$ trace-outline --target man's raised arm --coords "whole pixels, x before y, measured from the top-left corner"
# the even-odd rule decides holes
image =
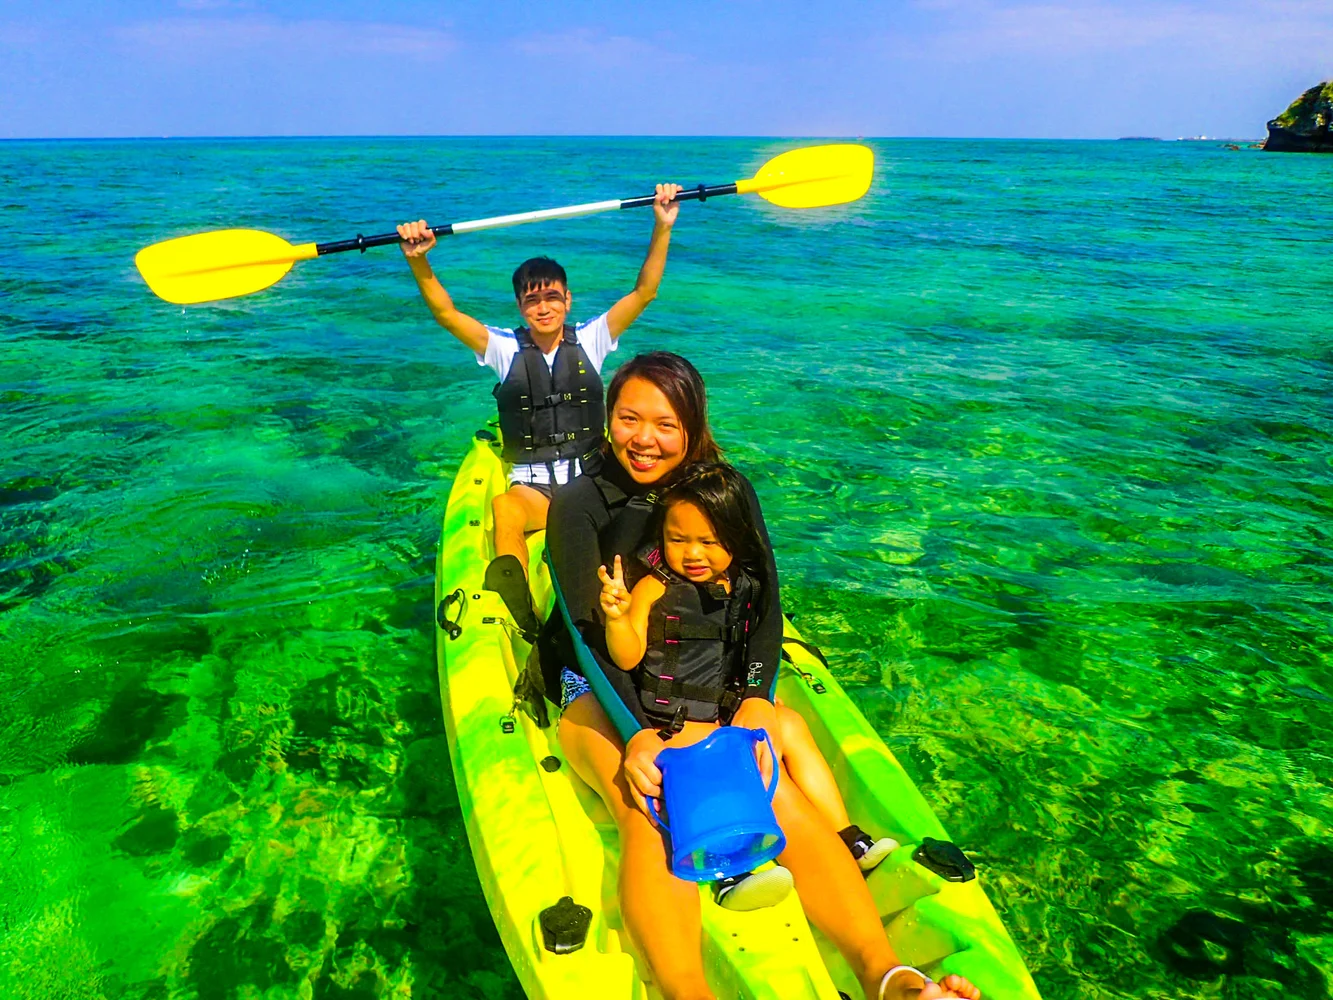
[[[489,336],[486,327],[476,319],[458,310],[447,292],[434,274],[426,256],[436,243],[436,237],[423,219],[397,226],[399,234],[403,241],[400,246],[415,279],[423,299],[437,322],[477,355],[485,354]]]
[[[653,206],[654,226],[647,255],[638,275],[634,289],[611,307],[607,314],[607,322],[611,338],[616,339],[639,317],[650,302],[656,297],[664,271],[672,229],[679,211],[679,203],[673,201],[682,186],[675,184],[657,184],[656,189],[656,200]]]

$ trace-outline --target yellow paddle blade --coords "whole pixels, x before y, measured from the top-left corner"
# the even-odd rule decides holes
[[[874,157],[871,148],[854,144],[832,144],[791,150],[767,162],[754,178],[737,182],[737,193],[758,193],[766,200],[782,208],[809,208],[830,206],[857,200],[868,191],[873,175]]]
[[[236,297],[264,289],[280,280],[296,261],[317,257],[316,243],[294,246],[277,236],[257,230],[232,229],[192,235],[157,243],[141,250],[134,259],[139,272],[152,291],[166,301],[179,304],[190,304]]]

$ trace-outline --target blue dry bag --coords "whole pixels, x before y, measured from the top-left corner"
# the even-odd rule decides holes
[[[785,849],[786,839],[777,822],[771,803],[779,778],[779,764],[766,731],[724,725],[698,744],[663,750],[655,760],[662,773],[663,797],[671,826],[662,821],[653,800],[649,800],[650,811],[671,837],[671,870],[682,879],[701,882],[742,874],[776,857]],[[761,739],[767,742],[774,767],[770,785],[765,788],[754,753],[755,744]]]

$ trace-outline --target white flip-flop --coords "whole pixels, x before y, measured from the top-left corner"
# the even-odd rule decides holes
[[[910,973],[920,978],[922,982],[920,989],[924,990],[925,986],[931,984],[932,980],[922,972],[914,967],[903,965],[899,965],[887,971],[881,980],[878,992],[878,1000],[885,1000],[885,992],[892,979],[896,976],[903,973]]]

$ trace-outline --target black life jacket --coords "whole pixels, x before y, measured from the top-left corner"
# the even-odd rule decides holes
[[[579,458],[586,473],[594,470],[605,428],[604,383],[579,343],[573,328],[565,325],[562,339],[550,368],[525,326],[514,330],[519,349],[503,381],[494,387],[503,441],[502,459],[516,465],[544,464],[550,468],[556,462]]]
[[[660,531],[654,531],[659,493],[654,490],[643,494],[623,495],[623,501],[613,515],[611,522],[598,535],[601,560],[608,567],[612,565],[616,556],[621,555],[627,588],[631,590],[644,575],[655,570],[656,564],[661,562],[658,550],[660,543]],[[604,497],[617,487],[598,477],[597,481]]]
[[[749,635],[756,623],[758,587],[734,562],[730,568],[731,594],[719,583],[697,585],[671,572],[655,549],[641,557],[666,586],[666,591],[649,611],[646,653],[633,674],[643,710],[652,718],[672,719],[683,705],[688,719],[701,722],[728,721],[740,704]]]
[[[637,581],[646,570],[632,555],[643,546],[647,530],[652,523],[658,497],[657,493],[631,494],[625,489],[633,486],[632,480],[617,462],[602,463],[600,453],[594,457],[595,464],[590,469],[585,458],[584,465],[601,498],[609,519],[598,533],[599,553],[602,564],[612,566],[616,555],[622,556],[627,581]],[[558,706],[561,691],[560,674],[563,667],[577,664],[577,656],[561,615],[556,613],[548,617],[539,644],[541,667],[548,698]],[[621,674],[619,668],[611,665],[613,676]],[[632,692],[625,692],[626,699],[633,697]]]

